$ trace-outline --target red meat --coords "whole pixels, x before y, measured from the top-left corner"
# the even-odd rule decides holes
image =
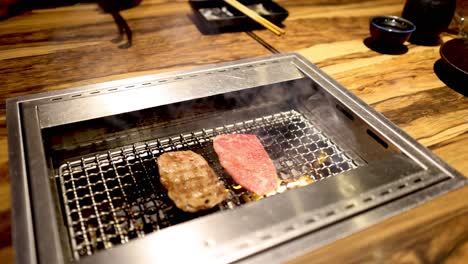
[[[224,168],[231,176],[235,181],[249,191],[259,195],[263,195],[276,190],[279,183],[279,179],[273,163],[259,140],[255,135],[245,134],[228,134],[224,135],[220,135],[214,138],[213,143],[214,148],[219,158],[221,164]]]

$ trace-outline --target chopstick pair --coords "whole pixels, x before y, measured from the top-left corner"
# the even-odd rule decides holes
[[[223,0],[227,3],[255,21],[274,33],[279,36],[286,33],[285,32],[285,31],[272,23],[258,14],[247,7],[236,0]]]

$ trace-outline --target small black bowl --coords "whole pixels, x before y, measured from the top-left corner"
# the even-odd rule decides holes
[[[416,30],[416,26],[410,21],[400,17],[394,16],[378,16],[370,18],[370,32],[373,40],[376,44],[387,47],[392,47],[396,48],[402,46],[404,42],[408,40],[412,33]]]

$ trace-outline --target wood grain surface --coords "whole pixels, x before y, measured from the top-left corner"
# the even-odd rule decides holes
[[[121,12],[133,30],[134,44],[131,48],[122,50],[109,41],[117,36],[117,29],[110,15],[99,13],[95,4],[84,4],[52,9],[35,10],[0,22],[0,258],[2,263],[13,263],[11,240],[11,204],[8,169],[5,99],[10,97],[178,69],[204,64],[267,55],[271,52],[246,33],[231,33],[215,35],[202,35],[193,23],[190,8],[186,1],[144,0],[140,6]],[[284,23],[286,35],[278,37],[266,30],[255,30],[254,34],[281,52],[299,52],[419,141],[464,175],[468,175],[468,99],[444,85],[434,73],[434,64],[439,59],[438,46],[428,47],[409,44],[407,52],[400,55],[384,55],[371,50],[363,43],[368,36],[368,17],[385,14],[400,15],[404,0],[276,0],[291,13]],[[292,262],[321,262],[336,263],[343,262],[440,263],[461,263],[468,258],[468,205],[465,200],[468,194],[468,186],[381,223],[347,238],[297,259]],[[454,36],[444,33],[441,40],[446,41]],[[446,225],[454,227],[447,231]]]

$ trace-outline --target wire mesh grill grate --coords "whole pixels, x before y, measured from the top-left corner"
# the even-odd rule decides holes
[[[221,210],[232,209],[244,203],[262,198],[250,193],[234,182],[223,170],[212,147],[212,138],[218,134],[239,133],[247,133],[257,135],[272,159],[282,181],[278,193],[355,168],[357,164],[336,145],[297,111],[292,110],[247,121],[156,140],[97,154],[92,157],[83,157],[62,165],[56,178],[58,186],[61,191],[71,245],[75,259],[92,254],[97,251],[125,243],[134,238],[189,220]],[[228,193],[228,199],[215,208],[195,213],[186,213],[178,209],[168,197],[165,188],[160,184],[156,158],[164,152],[189,149],[200,154],[205,158],[222,180]]]

